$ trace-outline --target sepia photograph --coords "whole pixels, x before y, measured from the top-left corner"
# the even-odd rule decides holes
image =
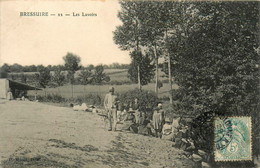
[[[0,0],[0,168],[260,168],[260,1],[234,1],[150,0],[32,0]]]

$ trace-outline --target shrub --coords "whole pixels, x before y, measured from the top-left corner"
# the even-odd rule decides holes
[[[134,99],[136,98],[138,99],[138,103],[141,111],[147,112],[146,113],[149,118],[150,116],[151,118],[152,110],[153,108],[157,106],[158,100],[155,93],[150,91],[146,91],[142,90],[134,89],[121,94],[120,96],[119,94],[119,99],[121,103],[129,105],[134,103]]]

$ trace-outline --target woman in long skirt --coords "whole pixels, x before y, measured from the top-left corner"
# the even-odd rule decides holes
[[[158,108],[157,107],[154,111],[153,116],[153,124],[155,131],[156,137],[160,137],[161,138],[162,123],[162,114],[160,113]]]

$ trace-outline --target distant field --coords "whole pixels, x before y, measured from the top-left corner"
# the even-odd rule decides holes
[[[105,69],[104,72],[108,75],[110,76],[111,81],[129,81],[131,80],[127,77],[128,73],[128,69]],[[164,75],[165,75],[164,72],[163,73],[160,69],[159,71],[159,80],[167,80],[166,76],[165,78]]]
[[[113,81],[118,81],[120,82],[125,81],[129,81],[131,80],[127,77],[128,73],[128,69],[104,69],[104,72],[108,75],[110,76],[110,80]],[[17,75],[21,74],[30,75],[37,73],[35,72],[23,72],[19,73],[11,73],[9,74]],[[168,78],[164,77],[164,71],[163,73],[160,69],[159,72],[159,80],[164,80]],[[81,71],[77,71],[75,74],[75,78],[77,78],[80,72]],[[51,74],[54,74],[54,71],[51,71]],[[64,72],[65,76],[67,73],[65,70]]]
[[[96,94],[101,96],[105,96],[105,95],[108,91],[109,86],[112,86],[110,85],[87,85],[85,88],[86,95],[87,94],[91,94],[89,93]],[[47,88],[46,91],[47,94],[59,94],[64,97],[66,98],[70,98],[72,95],[71,89],[71,85],[67,85],[57,88]],[[131,84],[129,85],[116,85],[114,86],[117,93],[122,93],[139,87],[138,86],[137,84]],[[79,96],[84,96],[84,86],[82,85],[74,85],[73,87],[74,93],[74,97]],[[159,89],[159,97],[169,96],[168,95],[169,85],[167,84],[163,84],[163,87]],[[154,83],[150,83],[150,84],[143,86],[144,91],[145,90],[149,90],[154,91],[155,85]],[[33,91],[29,91],[28,94],[30,95],[34,95],[35,92]],[[40,95],[44,95],[44,91],[38,91],[39,96]],[[179,87],[177,85],[173,85],[173,88],[176,89]]]
[[[129,70],[127,69],[104,69],[104,72],[109,75],[119,73],[126,72]]]
[[[110,76],[110,80],[113,81],[120,81],[118,82],[123,81],[131,81],[129,80],[131,79],[127,78],[128,70],[126,69],[105,69],[104,71],[106,74]]]
[[[110,76],[110,80],[112,81],[116,81],[120,82],[125,81],[130,81],[129,77],[128,79],[127,77],[128,71],[127,69],[105,69],[104,72],[108,75]],[[62,96],[66,98],[70,98],[72,96],[71,85],[67,84],[67,85],[57,88],[47,88],[46,91],[47,94],[52,94],[52,93],[56,94],[60,94]],[[107,92],[110,85],[87,85],[85,88],[85,93],[87,94],[91,93],[93,94],[97,94],[101,96],[104,96]],[[123,85],[115,85],[116,92],[121,93],[137,88],[138,88],[138,84],[125,84]],[[74,97],[79,96],[83,96],[84,94],[84,86],[82,85],[74,85],[73,87],[74,93]],[[169,86],[168,83],[164,83],[162,88],[159,89],[159,97],[169,96],[168,95]],[[151,83],[142,87],[145,90],[149,90],[154,91],[155,85],[155,83]],[[159,80],[167,80],[167,78],[162,76],[165,74],[163,72],[159,70]],[[34,95],[35,91],[29,91],[28,94],[30,95]],[[38,91],[39,96],[40,95],[44,95],[44,91]],[[33,74],[33,72],[27,72],[23,74]],[[173,88],[178,88],[178,86],[173,84]],[[75,77],[77,77],[79,72],[80,71],[76,72]]]

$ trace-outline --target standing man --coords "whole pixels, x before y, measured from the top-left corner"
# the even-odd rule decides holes
[[[109,89],[109,93],[107,94],[106,95],[104,101],[104,106],[108,116],[109,124],[109,132],[110,130],[111,132],[112,128],[114,132],[116,130],[117,116],[117,97],[118,96],[114,95],[114,87],[110,87]],[[112,121],[113,123],[113,128],[112,127]],[[112,119],[113,117],[113,121]]]

